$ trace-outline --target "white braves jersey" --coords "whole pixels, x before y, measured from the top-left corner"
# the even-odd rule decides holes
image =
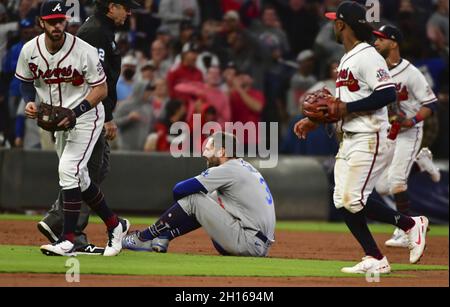
[[[403,58],[398,65],[390,70],[393,79],[396,85],[398,102],[401,110],[406,113],[407,118],[411,118],[415,116],[422,106],[436,102],[437,102],[437,98],[434,93],[423,74],[413,65],[408,61]],[[423,127],[423,121],[415,125],[418,127]]]
[[[375,48],[366,43],[361,43],[343,56],[340,62],[336,84],[336,95],[342,102],[347,103],[354,102],[369,96],[375,91],[395,86],[390,74],[384,58],[377,52]],[[369,112],[360,112],[348,114],[341,122],[339,126],[344,132],[363,133],[379,132],[389,127],[388,120],[387,107],[378,110]]]
[[[59,51],[52,55],[47,49],[45,43],[45,35],[43,34],[33,39],[25,44],[20,54],[17,65],[15,76],[22,81],[33,82],[40,101],[51,105],[69,108],[73,108],[83,101],[88,94],[91,87],[98,85],[106,81],[106,77],[96,49],[81,39],[66,32],[64,44]],[[96,111],[93,109],[87,113]]]

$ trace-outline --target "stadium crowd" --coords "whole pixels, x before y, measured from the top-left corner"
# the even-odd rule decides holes
[[[291,126],[301,117],[299,102],[306,92],[325,86],[334,91],[337,65],[344,52],[342,46],[335,42],[333,24],[324,18],[324,12],[334,10],[341,1],[332,0],[138,0],[142,6],[132,14],[125,26],[117,31],[116,42],[122,57],[122,70],[117,86],[118,104],[113,116],[118,128],[118,136],[113,148],[120,150],[145,151],[168,151],[172,137],[168,131],[173,122],[184,121],[192,128],[194,114],[200,114],[201,123],[213,121],[223,126],[226,122],[277,122],[279,126],[279,152],[287,154],[316,155],[333,155],[338,147],[332,128],[325,126],[315,132],[306,140],[299,141],[292,132]],[[381,19],[374,27],[389,23],[397,25],[403,31],[402,54],[424,72],[439,98],[439,108],[434,117],[426,123],[424,140],[438,158],[448,158],[448,41],[449,37],[448,0],[381,0]],[[52,135],[39,129],[34,121],[24,119],[24,101],[20,98],[19,81],[13,76],[20,51],[24,44],[41,32],[36,20],[42,0],[0,0],[0,147],[53,148]],[[69,21],[67,31],[75,35],[84,20],[95,11],[94,0],[80,0],[79,15]],[[258,143],[258,138],[247,137],[245,143]],[[71,5],[77,1],[66,1]]]

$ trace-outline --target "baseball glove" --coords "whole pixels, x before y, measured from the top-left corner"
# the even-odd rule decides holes
[[[69,130],[75,127],[76,121],[76,115],[71,109],[58,106],[52,106],[48,104],[41,103],[38,108],[38,117],[37,115],[38,122],[38,126],[45,130],[53,132],[58,131]],[[64,118],[68,118],[70,123],[68,127],[62,126],[57,126]]]
[[[341,116],[339,113],[339,107],[340,101],[333,96],[330,91],[325,88],[320,89],[320,90],[307,94],[303,102],[303,114],[307,117],[314,122],[319,123],[334,123],[340,120]]]

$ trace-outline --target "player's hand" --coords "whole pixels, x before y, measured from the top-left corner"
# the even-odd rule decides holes
[[[401,126],[402,127],[407,128],[411,128],[415,126],[417,124],[411,119],[404,119],[404,120],[400,122]]]
[[[37,118],[37,107],[35,103],[33,102],[28,102],[26,105],[25,110],[25,114],[27,118],[33,119]]]
[[[105,132],[106,130],[105,137],[106,139],[111,141],[115,139],[117,135],[117,126],[114,121],[109,121],[104,124]]]
[[[306,139],[308,134],[309,133],[317,128],[318,128],[319,125],[307,118],[303,118],[303,119],[297,122],[294,127],[294,132],[300,140],[301,139]]]
[[[76,124],[76,116],[74,111],[69,109],[68,109],[71,114],[69,114],[60,121],[57,125],[58,127],[62,127],[66,130],[68,130],[74,128]]]

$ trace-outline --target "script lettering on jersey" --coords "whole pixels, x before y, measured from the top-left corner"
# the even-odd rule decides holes
[[[402,87],[402,83],[398,83],[397,85],[396,83],[396,89],[397,93],[398,101],[407,101],[409,98],[409,93],[407,88],[406,85],[403,85]]]
[[[72,68],[72,64],[67,67],[64,67],[52,69],[48,69],[45,71],[41,70],[37,65],[33,63],[29,63],[28,66],[34,77],[36,79],[42,78],[46,84],[72,83],[73,86],[79,86],[84,83],[84,79],[82,75],[77,70]]]
[[[336,82],[336,86],[337,88],[342,87],[347,87],[350,92],[356,92],[360,90],[359,82],[358,81],[354,76],[352,72],[348,69],[344,69],[339,72],[338,77],[338,81]]]

